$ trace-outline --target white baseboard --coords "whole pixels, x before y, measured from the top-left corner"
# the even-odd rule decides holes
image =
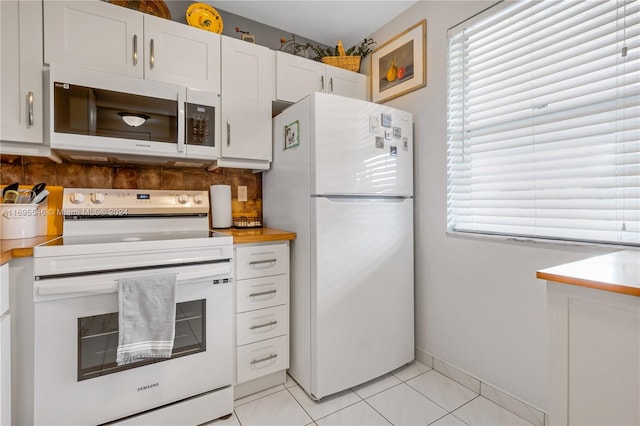
[[[510,411],[528,421],[536,426],[544,426],[549,424],[548,418],[548,414],[538,408],[515,397],[448,363],[434,356],[422,349],[416,347],[416,359],[426,365],[429,366],[440,373],[486,398],[505,409]]]

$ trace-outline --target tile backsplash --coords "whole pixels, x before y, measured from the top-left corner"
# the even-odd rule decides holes
[[[67,163],[58,164],[46,158],[6,155],[0,155],[0,184],[5,185],[15,182],[31,185],[41,182],[56,186],[86,188],[143,189],[198,190],[208,190],[212,184],[229,184],[232,189],[232,216],[262,216],[262,184],[261,173],[254,173],[250,170],[223,168],[210,171],[186,168],[165,168],[158,166],[102,165]],[[238,185],[247,186],[247,202],[237,201],[237,189]]]

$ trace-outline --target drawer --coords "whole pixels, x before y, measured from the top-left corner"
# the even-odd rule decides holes
[[[236,247],[236,279],[254,278],[272,275],[284,274],[289,272],[289,248],[287,244],[271,244],[245,247]]]
[[[236,312],[239,313],[256,309],[260,309],[289,303],[289,274],[264,277],[236,281]]]
[[[287,304],[275,307],[242,313],[237,315],[236,328],[236,341],[238,346],[244,345],[271,338],[288,334],[289,312]]]
[[[237,348],[237,383],[241,383],[266,375],[289,368],[289,344],[288,335],[286,335],[259,342]]]

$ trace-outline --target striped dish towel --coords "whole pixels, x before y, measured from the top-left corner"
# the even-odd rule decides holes
[[[116,360],[118,365],[124,365],[144,360],[150,358],[170,358],[172,352],[175,334],[175,325],[176,305],[175,301],[176,287],[176,273],[152,276],[119,279],[119,337]]]

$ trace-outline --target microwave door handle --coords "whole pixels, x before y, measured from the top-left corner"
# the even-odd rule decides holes
[[[177,94],[178,106],[178,133],[177,148],[177,152],[185,152],[185,115],[186,103],[184,98],[186,98],[186,92],[183,96],[179,93]]]
[[[88,93],[88,99],[87,108],[89,132],[90,135],[96,135],[97,131],[97,104],[94,90],[89,88]]]

